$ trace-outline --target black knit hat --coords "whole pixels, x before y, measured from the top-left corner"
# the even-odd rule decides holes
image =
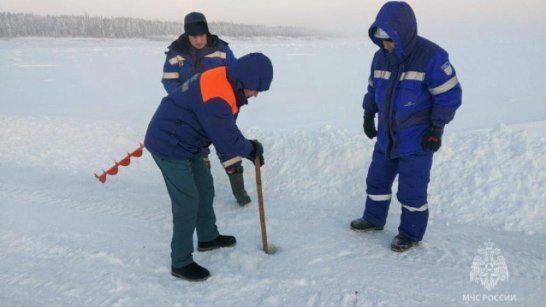
[[[185,16],[184,21],[184,30],[186,34],[193,36],[198,35],[209,34],[208,24],[205,17],[203,13],[197,12],[191,12]]]

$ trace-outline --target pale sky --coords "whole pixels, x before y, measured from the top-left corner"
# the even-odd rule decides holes
[[[239,23],[305,27],[340,32],[364,32],[373,20],[378,10],[385,1],[371,0],[255,0],[91,0],[0,0],[0,11],[21,12],[39,14],[54,14],[83,15],[111,17],[122,16],[167,21],[182,21],[185,14],[192,11],[199,11],[204,13],[209,21],[223,21]],[[443,24],[462,24],[477,23],[486,24],[492,22],[513,23],[545,26],[544,17],[546,13],[546,0],[409,0],[408,2],[415,10],[419,24],[426,24],[430,26],[439,26]]]

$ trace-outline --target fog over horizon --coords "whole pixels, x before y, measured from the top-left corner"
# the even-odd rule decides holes
[[[355,0],[321,1],[305,0],[296,1],[280,0],[273,2],[259,2],[247,0],[226,1],[216,0],[203,1],[165,0],[158,2],[150,0],[119,0],[114,2],[107,0],[92,0],[81,2],[74,0],[52,0],[48,1],[30,0],[1,0],[0,5],[0,12],[27,13],[43,15],[82,15],[110,17],[128,17],[152,20],[182,22],[184,15],[191,11],[201,11],[206,15],[209,22],[228,22],[242,24],[256,24],[270,26],[300,27],[341,34],[364,34],[385,1],[372,0],[366,2]],[[510,0],[445,0],[441,1],[427,0],[406,1],[414,8],[421,31],[440,33],[453,30],[457,32],[485,33],[503,31],[511,31],[515,33],[530,33],[541,36],[546,33],[546,22],[543,18],[546,14],[546,2],[539,0],[526,0],[517,2]]]

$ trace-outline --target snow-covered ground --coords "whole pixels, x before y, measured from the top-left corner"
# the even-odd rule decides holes
[[[170,203],[159,171],[147,152],[101,185],[93,175],[139,145],[151,116],[164,93],[160,83],[166,41],[69,39],[17,39],[0,41],[0,261],[0,306],[323,306],[507,304],[512,305],[542,306],[546,296],[546,124],[544,39],[490,38],[477,49],[475,42],[448,39],[438,42],[448,49],[464,89],[463,104],[454,121],[446,130],[444,146],[435,157],[429,198],[430,224],[421,246],[405,254],[391,253],[388,243],[397,232],[401,206],[394,200],[385,231],[371,234],[352,233],[347,224],[362,213],[366,172],[374,145],[361,132],[361,101],[374,48],[366,38],[297,41],[282,39],[253,41],[229,39],[237,56],[256,50],[270,55],[276,68],[271,92],[262,93],[243,108],[238,121],[246,137],[258,139],[264,143],[266,162],[262,174],[269,241],[280,249],[274,256],[260,252],[260,229],[256,202],[241,209],[231,196],[228,181],[219,163],[212,163],[216,190],[215,206],[220,232],[237,236],[237,247],[193,255],[196,261],[210,270],[213,276],[204,283],[188,283],[169,276],[171,226]],[[510,276],[490,290],[470,279],[473,261],[490,242],[504,258]],[[247,191],[257,199],[252,164],[245,161]],[[520,46],[540,42],[531,49]]]

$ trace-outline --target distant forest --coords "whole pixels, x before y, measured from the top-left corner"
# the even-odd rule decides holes
[[[135,18],[117,17],[113,18],[82,16],[47,16],[18,13],[0,12],[0,37],[19,37],[24,36],[47,37],[82,37],[105,38],[148,38],[162,36],[177,36],[183,33],[183,22],[173,22],[153,21]],[[209,22],[209,28],[211,32],[222,36],[243,37],[253,37],[262,36],[269,37],[278,36],[297,37],[314,36],[312,32],[304,29],[289,27],[275,27],[256,25],[248,25],[219,22]]]

